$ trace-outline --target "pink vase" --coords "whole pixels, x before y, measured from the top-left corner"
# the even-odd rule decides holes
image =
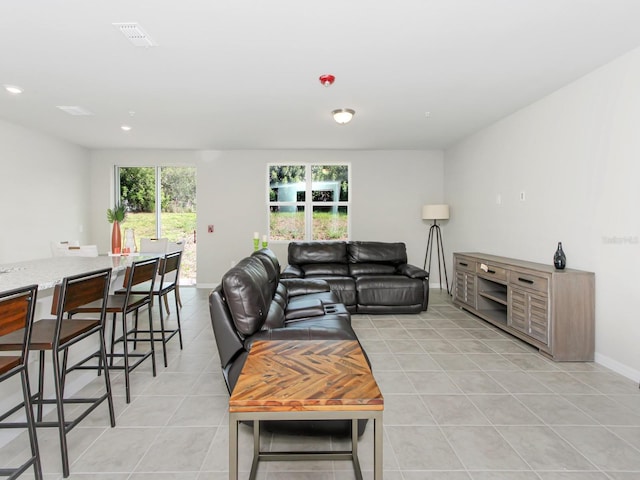
[[[111,240],[111,248],[113,254],[117,254],[121,253],[121,246],[122,242],[121,235],[121,229],[118,221],[114,221],[113,224]]]

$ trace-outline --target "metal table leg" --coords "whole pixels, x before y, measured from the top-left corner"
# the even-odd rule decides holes
[[[373,416],[374,440],[374,480],[382,480],[383,476],[383,426],[382,411]]]
[[[239,423],[235,414],[231,413],[229,415],[229,480],[238,480],[238,427]]]

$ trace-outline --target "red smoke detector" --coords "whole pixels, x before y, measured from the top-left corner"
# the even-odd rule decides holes
[[[320,82],[326,87],[328,87],[332,85],[333,84],[335,80],[335,76],[330,74],[324,74],[326,75],[321,75],[319,78]]]

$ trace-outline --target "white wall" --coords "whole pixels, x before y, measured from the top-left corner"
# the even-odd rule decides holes
[[[197,166],[198,250],[198,286],[211,286],[218,283],[222,275],[235,262],[251,253],[253,232],[267,233],[266,198],[267,164],[280,162],[329,163],[347,162],[351,164],[352,184],[351,238],[386,241],[403,241],[407,244],[409,260],[416,265],[423,265],[427,228],[420,218],[421,206],[425,203],[441,202],[443,198],[443,157],[441,151],[298,151],[294,150],[242,151],[116,151],[102,150],[92,152],[92,196],[91,201],[93,213],[92,234],[102,250],[107,250],[110,236],[109,224],[105,221],[105,211],[113,202],[113,165],[173,165],[188,164]],[[286,243],[271,243],[271,247],[278,255],[281,262],[286,264]],[[215,233],[207,234],[208,224],[214,224]]]
[[[0,264],[51,256],[50,241],[78,240],[85,244],[88,238],[89,208],[89,172],[88,151],[82,148],[4,121],[0,120],[0,169],[1,175],[0,202],[2,214],[2,226],[0,238]]]
[[[2,225],[0,229],[0,264],[51,257],[50,241],[77,240],[83,243],[88,242],[89,206],[89,152],[82,148],[37,132],[0,120],[0,201],[2,216]],[[21,397],[20,388],[16,377],[0,387],[0,407],[2,411],[17,403]],[[50,291],[39,292],[36,318],[49,313],[51,302]],[[0,446],[21,431],[9,429],[0,433]],[[37,355],[31,355],[30,368],[32,372],[37,371]],[[70,385],[69,391],[75,391],[74,385]],[[51,386],[50,382],[46,387],[48,392]]]
[[[451,219],[443,230],[446,241],[453,251],[476,251],[513,257],[550,264],[558,241],[562,241],[567,257],[568,267],[592,271],[596,273],[596,360],[636,380],[640,379],[640,324],[635,306],[630,300],[637,298],[640,291],[637,274],[640,268],[640,214],[640,88],[640,49],[637,49],[543,99],[464,140],[445,152],[445,195],[452,208]],[[520,191],[526,192],[525,202],[519,200]],[[502,205],[495,203],[498,193],[502,198]]]

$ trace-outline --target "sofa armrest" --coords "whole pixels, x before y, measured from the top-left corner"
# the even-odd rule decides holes
[[[308,294],[326,292],[330,291],[329,283],[325,280],[321,279],[289,278],[282,278],[281,283],[287,288],[288,296],[291,297]]]
[[[398,266],[397,271],[398,274],[404,275],[411,278],[425,278],[423,279],[429,278],[429,273],[423,269],[410,264],[403,264]]]
[[[281,279],[288,278],[303,278],[304,276],[303,271],[298,266],[294,265],[289,265],[282,271],[281,275]]]

